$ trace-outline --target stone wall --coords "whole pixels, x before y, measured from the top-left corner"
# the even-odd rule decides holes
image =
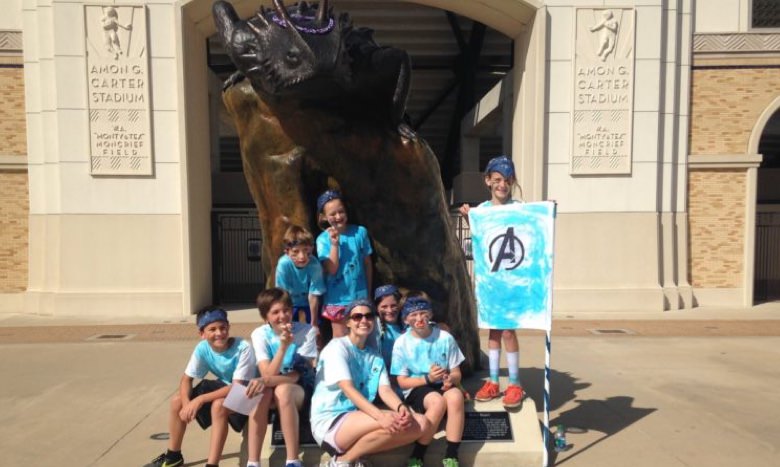
[[[26,131],[23,69],[20,65],[3,63],[9,59],[4,60],[0,56],[0,155],[6,156],[13,155],[26,156]]]
[[[29,199],[26,160],[27,151],[26,140],[26,121],[24,87],[24,72],[20,51],[15,50],[11,53],[0,54],[0,293],[12,293],[26,291],[28,279],[28,237]],[[15,35],[11,36],[6,32],[4,38],[18,39]],[[13,45],[13,41],[6,40],[0,44]]]
[[[27,286],[28,264],[28,187],[26,171],[14,171],[0,170],[0,293],[17,292],[24,291]]]
[[[727,288],[740,287],[742,283],[744,262],[743,258],[746,180],[745,171],[740,169],[701,169],[689,171],[689,233],[690,237],[689,260],[689,280],[692,287],[713,288]]]
[[[733,50],[708,50],[705,46],[701,51],[720,52],[714,55],[694,53],[691,89],[690,154],[698,156],[724,155],[737,160],[743,155],[748,158],[749,139],[761,115],[780,94],[780,74],[777,67],[779,59],[775,54],[764,55],[759,58],[727,53]],[[745,255],[746,211],[748,204],[756,201],[747,199],[747,169],[743,167],[726,169],[689,167],[688,181],[689,239],[689,273],[691,286],[698,288],[739,288],[744,285],[745,269]],[[698,37],[703,40],[709,37]]]
[[[718,67],[694,68],[692,75],[690,154],[742,154],[746,153],[750,135],[761,114],[780,93],[780,72],[776,66],[764,67],[728,68]]]

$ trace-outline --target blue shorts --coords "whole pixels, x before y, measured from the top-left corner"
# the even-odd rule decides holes
[[[293,321],[298,321],[299,313],[302,312],[305,314],[305,324],[311,324],[311,311],[309,306],[293,306]]]

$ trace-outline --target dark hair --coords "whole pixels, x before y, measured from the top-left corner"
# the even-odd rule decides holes
[[[399,304],[399,311],[397,315],[395,324],[403,324],[400,315],[400,305],[401,295],[400,291],[396,289],[393,293],[380,296],[374,299],[374,304],[377,311],[380,303],[383,299],[390,296],[394,297]],[[380,335],[384,335],[387,330],[387,324],[383,319],[382,321],[381,315],[378,314],[379,318],[380,328]]]
[[[265,320],[267,320],[267,316],[274,303],[280,302],[288,307],[292,308],[292,301],[288,292],[280,288],[274,287],[262,291],[257,295],[256,303],[261,317]]]

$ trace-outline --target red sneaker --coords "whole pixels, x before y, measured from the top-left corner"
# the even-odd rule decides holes
[[[521,406],[525,395],[524,389],[518,385],[510,384],[504,392],[504,396],[502,400],[503,405],[508,408],[512,408],[516,407]]]
[[[484,402],[489,401],[496,398],[500,396],[500,392],[499,385],[491,381],[488,381],[476,392],[475,397],[476,401]]]

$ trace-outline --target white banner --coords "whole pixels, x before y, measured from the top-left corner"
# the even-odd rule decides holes
[[[478,308],[478,326],[483,329],[530,329],[551,330],[553,253],[555,202],[536,202],[472,208],[469,212],[474,263],[475,289]]]

